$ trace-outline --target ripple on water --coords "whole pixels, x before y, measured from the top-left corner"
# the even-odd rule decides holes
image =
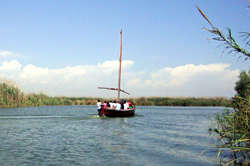
[[[0,137],[1,144],[0,149],[0,165],[217,165],[213,157],[216,153],[209,149],[201,155],[199,154],[212,146],[211,139],[207,133],[208,123],[208,117],[221,110],[222,108],[215,107],[203,110],[203,108],[194,108],[156,107],[137,107],[136,116],[129,118],[117,118],[99,117],[96,113],[96,107],[92,106],[60,106],[56,107],[38,107],[28,108],[0,109],[0,128],[1,132]]]

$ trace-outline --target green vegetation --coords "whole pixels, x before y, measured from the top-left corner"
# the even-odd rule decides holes
[[[212,123],[212,127],[209,130],[210,134],[216,135],[218,139],[218,143],[219,153],[224,156],[222,148],[229,148],[231,153],[227,153],[227,162],[231,163],[236,165],[239,164],[247,165],[250,161],[250,102],[249,98],[250,82],[250,69],[248,74],[244,71],[242,71],[239,77],[239,81],[236,83],[235,90],[238,92],[232,100],[233,109],[225,109],[221,114],[216,114],[215,118],[215,122]]]
[[[250,69],[247,74],[247,71],[242,71],[239,76],[239,81],[236,82],[235,91],[236,89],[237,93],[231,100],[232,109],[226,109],[221,113],[215,115],[215,120],[209,130],[210,134],[217,136],[218,144],[217,146],[219,150],[218,155],[222,158],[224,165],[250,165]],[[240,58],[244,57],[244,61],[248,60],[250,56],[249,52],[238,45],[236,41],[233,37],[230,28],[226,28],[229,35],[224,35],[221,29],[216,28],[212,24],[200,9],[197,7],[202,16],[203,16],[213,28],[210,29],[203,28],[217,37],[211,38],[217,41],[223,42],[225,49],[222,54],[228,51],[227,53],[242,54],[238,57]],[[246,32],[241,32],[241,37],[243,37],[247,47],[250,47],[250,43],[249,36],[250,38],[250,33]]]
[[[20,90],[15,82],[11,80],[4,78],[0,78],[0,107],[23,107],[36,106],[59,105],[96,105],[97,98],[98,100],[99,98],[102,102],[106,101],[110,101],[117,100],[114,98],[106,98],[84,97],[51,97],[43,93],[38,94],[34,93],[26,94]],[[188,97],[140,97],[136,98],[126,98],[124,99],[129,100],[133,103],[138,106],[229,106],[230,102],[229,100],[223,97],[200,98]]]
[[[229,106],[230,102],[231,101],[223,97],[211,97],[205,98],[183,97],[139,97],[141,98],[126,99],[132,101],[134,104],[142,106]]]
[[[21,93],[17,86],[17,85],[14,81],[6,79],[7,78],[0,78],[0,105],[4,107],[15,107],[19,106],[18,98],[22,98],[23,94],[24,93]]]
[[[33,93],[31,94],[26,94],[19,89],[17,84],[13,81],[9,79],[4,78],[0,78],[0,107],[15,107],[34,106],[54,105],[71,105],[72,103],[72,101],[67,98],[57,97],[50,97],[47,95],[42,93],[38,94]]]

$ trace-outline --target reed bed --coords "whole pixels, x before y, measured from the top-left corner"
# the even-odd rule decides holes
[[[208,98],[202,97],[198,98],[192,97],[137,97],[135,98],[125,98],[123,99],[128,100],[134,104],[138,106],[230,106],[230,100],[227,99],[223,97],[206,97]],[[114,98],[107,98],[87,97],[64,97],[64,99],[67,99],[71,101],[73,106],[74,105],[96,105],[98,98],[102,102],[116,101],[118,99]]]
[[[29,93],[27,94],[20,90],[16,82],[6,78],[0,78],[0,107],[24,107],[35,106],[58,105],[96,105],[97,100],[100,99],[102,102],[107,101],[113,101],[117,99],[113,98],[108,98],[86,97],[67,97],[63,96],[55,97],[48,96],[47,94],[41,92],[39,93]],[[125,100],[130,100],[134,104],[140,106],[230,106],[230,101],[223,97],[197,98],[193,97],[138,97],[136,98],[125,98]]]
[[[237,93],[232,99],[231,104],[232,108],[227,108],[221,113],[215,115],[215,121],[211,123],[211,128],[209,128],[210,134],[217,137],[217,141],[218,155],[221,159],[224,164],[229,165],[250,165],[250,85],[250,69],[248,72],[242,71],[238,77],[240,79],[236,83],[235,89]]]
[[[225,109],[222,113],[216,114],[215,121],[211,124],[211,128],[209,128],[210,135],[216,136],[217,140],[218,155],[221,158],[225,165],[250,165],[250,124],[249,126],[250,120],[250,100],[239,96],[237,96],[232,99],[233,108],[229,108]]]
[[[230,100],[229,100],[224,97],[141,97],[137,98],[129,99],[132,101],[137,105],[146,106],[230,106]]]
[[[96,105],[97,100],[100,99],[102,102],[107,101],[113,101],[117,99],[113,98],[108,98],[86,97],[63,97],[65,96],[57,97],[53,97],[49,96],[44,93],[31,93],[27,94],[23,92],[19,89],[17,85],[14,81],[5,78],[0,79],[0,107],[27,107],[31,106],[62,105]],[[140,106],[230,106],[230,101],[223,97],[200,98],[188,97],[138,97],[136,98],[125,98],[125,100],[130,100],[134,104]]]

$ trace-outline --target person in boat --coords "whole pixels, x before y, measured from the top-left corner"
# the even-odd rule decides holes
[[[103,107],[106,108],[107,108],[107,104],[106,100],[103,104]]]
[[[119,102],[119,101],[116,103],[115,110],[120,110],[121,108],[121,104]]]
[[[101,116],[101,112],[102,104],[98,98],[97,107],[98,115]]]
[[[109,106],[107,107],[112,108],[113,104],[113,102],[111,101],[109,101]]]
[[[109,103],[110,106],[108,107],[113,108],[114,106],[114,104],[111,100]]]
[[[120,101],[121,109],[124,110],[124,105],[123,101]]]
[[[128,102],[124,103],[124,110],[127,110],[128,108],[128,104],[126,103]]]
[[[128,108],[131,109],[133,108],[131,102],[128,100],[127,104],[128,102]]]
[[[115,100],[113,102],[113,106],[110,108],[115,109],[117,104]]]

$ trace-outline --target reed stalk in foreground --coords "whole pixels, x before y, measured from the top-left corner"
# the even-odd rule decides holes
[[[238,45],[236,41],[232,35],[232,32],[230,28],[226,28],[228,32],[227,36],[226,34],[225,36],[222,30],[215,27],[213,25],[210,21],[201,10],[198,6],[196,6],[200,13],[206,20],[211,26],[211,28],[210,29],[204,28],[203,29],[213,34],[214,35],[216,35],[216,37],[210,38],[208,39],[211,39],[222,42],[224,43],[222,45],[218,45],[220,46],[224,45],[225,47],[224,52],[223,50],[222,54],[227,51],[228,54],[234,53],[234,55],[239,53],[243,54],[243,56],[241,55],[240,54],[239,58],[245,57],[245,61],[246,60],[250,58],[250,52],[249,52],[245,49],[244,49]],[[250,42],[248,41],[246,41],[250,36],[250,33],[248,32],[239,32],[243,35],[240,36],[246,38],[244,39],[246,42],[246,46],[250,46]]]
[[[215,116],[215,120],[212,126],[209,130],[210,134],[216,135],[218,142],[218,154],[224,162],[225,165],[250,165],[250,69],[248,72],[242,71],[239,77],[240,79],[236,84],[235,89],[237,93],[233,99],[232,102],[233,109],[226,109],[221,113],[220,113]],[[225,48],[222,54],[228,50],[228,54],[234,53],[234,54],[240,54],[239,58],[245,57],[244,58],[245,61],[250,58],[250,53],[245,49],[239,46],[233,36],[230,28],[226,28],[229,34],[224,35],[222,31],[214,26],[201,10],[198,6],[196,6],[201,14],[212,27],[211,29],[203,28],[207,31],[211,33],[216,36],[210,39],[222,42]],[[245,37],[246,46],[250,47],[250,39],[249,41],[250,33],[248,32],[241,32],[241,37]]]

